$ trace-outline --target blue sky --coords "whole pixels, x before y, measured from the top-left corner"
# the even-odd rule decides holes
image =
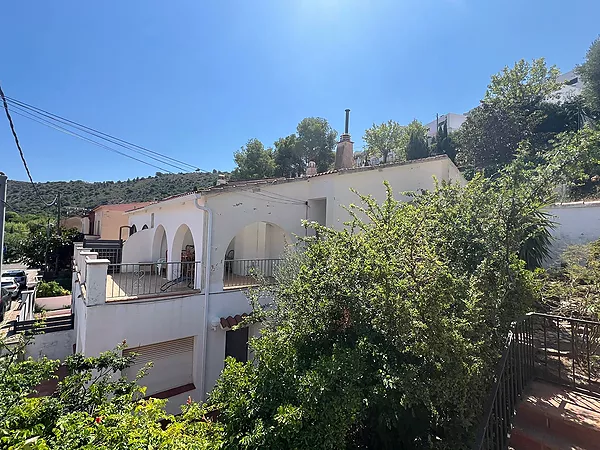
[[[600,2],[593,0],[507,0],[500,2],[477,0],[173,0],[35,1],[6,2],[3,7],[0,77],[4,91],[9,96],[206,169],[232,170],[232,153],[254,136],[270,146],[277,138],[293,133],[298,122],[308,116],[326,117],[337,131],[342,130],[345,108],[352,109],[350,131],[358,147],[365,128],[391,118],[405,124],[415,118],[428,123],[437,113],[464,112],[478,103],[492,74],[522,58],[544,57],[565,72],[582,61],[588,47],[599,32]],[[158,170],[124,158],[15,115],[17,128],[34,180],[115,180],[151,175]],[[13,179],[25,180],[26,176],[3,114],[0,118],[0,169]]]

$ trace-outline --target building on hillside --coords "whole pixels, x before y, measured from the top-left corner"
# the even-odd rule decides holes
[[[434,120],[430,122],[425,125],[428,129],[428,137],[432,138],[436,136],[438,131],[438,125],[443,125],[445,121],[447,124],[448,133],[458,130],[462,124],[466,121],[466,115],[453,113],[446,113],[448,114],[441,115]]]
[[[584,85],[584,84],[581,78],[574,70],[565,73],[558,76],[557,80],[564,85],[557,91],[558,96],[555,101],[565,101],[575,97],[581,95]]]
[[[73,216],[67,217],[61,219],[60,223],[62,227],[69,229],[75,228],[78,231],[83,234],[89,234],[90,227],[90,223],[89,216],[85,215],[77,215]]]
[[[129,233],[122,234],[121,228],[128,226],[128,217],[124,213],[129,210],[149,205],[151,202],[139,202],[135,203],[129,203],[101,205],[93,209],[88,216],[89,224],[89,232],[85,233],[103,240],[116,240],[129,237]],[[133,233],[138,230],[131,229]]]
[[[257,274],[263,282],[271,282],[288,244],[310,232],[301,223],[307,220],[340,229],[349,216],[342,206],[357,201],[351,187],[382,201],[385,197],[384,179],[389,181],[395,192],[428,190],[434,187],[434,179],[465,182],[456,167],[445,155],[407,162],[353,168],[353,144],[346,129],[338,144],[335,170],[292,179],[278,178],[219,184],[206,190],[178,195],[125,211],[129,226],[137,229],[122,246],[122,263],[114,264],[99,258],[96,250],[76,243],[73,279],[73,307],[75,326],[75,349],[87,355],[97,355],[123,341],[138,355],[137,364],[126,372],[130,377],[149,360],[155,365],[144,380],[149,395],[171,399],[169,407],[174,413],[189,395],[200,401],[211,389],[223,369],[226,355],[245,361],[248,357],[248,338],[258,334],[258,325],[232,330],[251,310],[246,295],[248,287],[257,284]],[[309,172],[316,169],[309,164]]]

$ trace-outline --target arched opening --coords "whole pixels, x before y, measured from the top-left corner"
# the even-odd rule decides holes
[[[130,227],[130,236],[136,233],[137,232],[137,228],[135,224]]]
[[[145,223],[142,228],[142,230],[147,230],[148,228],[148,227]]]
[[[153,261],[158,262],[167,262],[167,254],[168,248],[166,232],[163,226],[159,225],[156,229],[154,236],[152,248],[152,257]]]
[[[240,288],[255,285],[259,282],[272,282],[286,246],[292,241],[289,236],[280,226],[267,222],[255,222],[245,227],[232,238],[226,250],[224,257],[224,289]]]
[[[190,229],[187,225],[183,224],[177,230],[173,239],[169,278],[172,283],[179,284],[183,286],[187,285],[188,288],[194,288],[196,283],[196,270],[198,263],[196,259],[194,239]]]

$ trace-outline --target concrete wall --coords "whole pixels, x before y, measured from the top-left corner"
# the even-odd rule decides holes
[[[586,244],[596,240],[600,238],[600,202],[579,202],[560,204],[555,205],[548,210],[556,223],[556,227],[552,232],[553,240],[551,250],[551,256],[545,265],[548,266],[556,264],[560,262],[560,255],[568,246]]]
[[[69,355],[73,354],[73,346],[75,343],[75,330],[67,330],[65,331],[60,331],[36,335],[34,341],[26,347],[25,356],[37,359],[44,357],[54,360],[59,360],[64,361]]]
[[[120,226],[128,226],[128,218],[122,211],[106,209],[101,209],[101,214],[98,220],[98,211],[96,214],[96,221],[100,220],[101,227],[100,234],[101,239],[107,239],[114,240],[119,239],[120,233]],[[124,229],[123,234],[124,239],[128,237],[128,232]]]
[[[138,227],[138,231],[129,237],[123,245],[122,254],[122,263],[129,263],[148,262],[155,261],[152,254],[152,250],[151,241],[154,234],[154,230],[146,229],[148,230],[140,230]]]

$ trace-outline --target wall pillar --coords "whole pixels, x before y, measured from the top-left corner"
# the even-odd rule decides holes
[[[107,272],[110,261],[107,259],[96,259],[86,258],[87,273],[86,282],[87,306],[103,304],[106,302],[107,278]]]

